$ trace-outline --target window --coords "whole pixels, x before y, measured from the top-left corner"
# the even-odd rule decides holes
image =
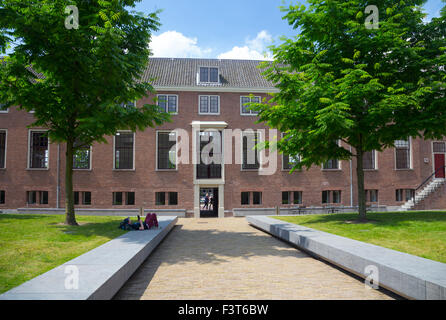
[[[411,168],[410,153],[410,143],[409,139],[405,140],[396,140],[394,144],[395,146],[396,169],[409,169]]]
[[[262,204],[262,192],[252,192],[253,205],[258,205]],[[251,192],[241,192],[241,204],[244,205],[249,205],[250,203],[250,196]]]
[[[293,204],[302,204],[302,191],[294,191],[293,194]]]
[[[37,191],[27,191],[27,204],[36,204],[37,202]]]
[[[118,132],[115,136],[115,160],[114,158],[115,164],[115,169],[133,169],[134,159],[134,133],[128,133]]]
[[[332,202],[335,203],[341,203],[341,191],[339,190],[335,190],[333,191],[332,192]]]
[[[286,154],[282,154],[283,168],[285,170],[289,170],[293,168],[293,166],[299,162],[300,162],[300,157],[299,155],[295,156],[291,156]]]
[[[156,192],[155,195],[155,201],[156,205],[165,205],[165,192]]]
[[[123,193],[121,192],[113,192],[113,205],[122,205],[123,203]]]
[[[332,203],[341,203],[341,190],[325,190],[323,191],[322,192],[322,202],[323,204]]]
[[[6,131],[1,130],[0,133],[0,169],[2,169],[6,167]]]
[[[5,192],[4,190],[0,190],[0,204],[5,204]]]
[[[331,202],[330,201],[330,191],[322,191],[322,202],[323,204]]]
[[[74,203],[75,205],[79,205],[80,201],[80,197],[82,200],[82,204],[85,205],[91,205],[91,192],[81,192],[75,191],[74,194]]]
[[[290,204],[291,200],[291,192],[285,191],[283,192],[282,193],[282,204]]]
[[[339,161],[336,159],[331,159],[327,161],[323,164],[323,169],[326,170],[334,170],[339,169]]]
[[[199,82],[202,83],[219,83],[219,72],[218,68],[214,67],[200,67],[199,70]]]
[[[200,95],[199,98],[199,114],[219,114],[220,112],[220,101],[219,96],[215,95],[211,95],[207,96]]]
[[[378,190],[365,190],[366,201],[369,202],[378,202]]]
[[[0,113],[7,113],[9,112],[9,108],[8,108],[3,107],[7,105],[5,104],[1,104],[0,102]]]
[[[376,152],[374,149],[373,151],[369,151],[364,153],[363,156],[363,169],[368,170],[372,170],[376,169],[376,160],[375,155],[376,157]]]
[[[157,170],[176,170],[176,132],[157,132],[158,135],[157,140]]]
[[[245,105],[248,103],[260,103],[260,97],[256,96],[257,97],[242,96],[240,100],[241,100],[241,115],[258,115],[258,113],[257,111],[249,110],[249,105]]]
[[[415,190],[413,189],[396,189],[396,201],[407,201],[415,197]]]
[[[158,95],[158,105],[161,110],[165,112],[173,114],[177,114],[178,112],[178,96],[176,95]]]
[[[40,169],[44,168],[48,168],[48,160],[49,156],[48,143],[48,138],[45,132],[41,132],[31,131],[30,134],[30,143],[29,141],[30,149],[29,168],[36,168]]]
[[[178,193],[176,192],[169,192],[168,195],[168,204],[171,205],[178,205]]]
[[[258,205],[262,204],[262,192],[253,192],[253,203],[254,205]]]
[[[27,204],[48,204],[48,191],[27,191]]]
[[[446,143],[444,142],[433,142],[433,152],[436,153],[446,153]]]
[[[89,146],[84,146],[86,147],[81,147],[75,150],[73,157],[73,169],[84,170],[88,170],[90,169],[90,165],[91,147]]]
[[[249,205],[250,203],[250,192],[241,192],[241,204],[244,205]]]
[[[125,204],[128,205],[135,205],[135,192],[127,192],[125,193],[126,197],[126,201]]]
[[[242,136],[242,155],[243,159],[242,164],[242,170],[258,170],[260,166],[259,161],[259,150],[254,148],[259,137],[259,133],[253,132],[244,132]]]

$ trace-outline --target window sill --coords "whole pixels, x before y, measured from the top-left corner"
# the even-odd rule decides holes
[[[26,168],[27,171],[47,171],[50,169],[48,168]]]
[[[331,172],[335,172],[342,171],[342,169],[321,169],[321,171]]]
[[[154,171],[159,172],[178,172],[178,169],[157,169]]]
[[[111,171],[118,172],[134,172],[137,170],[135,169],[114,169]]]
[[[396,171],[414,171],[414,169],[413,168],[399,169],[395,169],[397,168],[393,169]]]

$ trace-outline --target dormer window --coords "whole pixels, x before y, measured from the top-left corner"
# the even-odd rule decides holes
[[[218,84],[219,82],[219,71],[217,67],[200,67],[199,70],[199,82],[202,83],[213,83]]]

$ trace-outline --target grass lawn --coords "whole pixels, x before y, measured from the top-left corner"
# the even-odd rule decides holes
[[[119,223],[123,218],[119,217],[89,216],[77,216],[76,219],[80,226],[76,227],[63,225],[65,215],[33,215],[11,214],[0,214],[0,294],[68,261],[112,239],[122,235],[125,231],[118,229]]]
[[[358,218],[358,214],[305,215],[307,216],[280,217],[274,216],[274,218],[349,238],[377,245],[395,250],[446,263],[446,212],[409,212],[394,212],[368,213],[367,218],[375,222],[360,224],[354,224],[348,222]]]

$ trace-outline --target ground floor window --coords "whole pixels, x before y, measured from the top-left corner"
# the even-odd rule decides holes
[[[282,204],[301,204],[302,202],[302,191],[283,191],[282,194]]]
[[[254,205],[258,205],[262,204],[262,192],[241,192],[241,204],[244,205],[249,205],[250,203],[251,193],[252,193],[252,204]]]
[[[74,203],[75,205],[79,205],[80,203],[83,205],[91,205],[91,192],[88,191],[82,192],[75,191],[74,194]]]
[[[155,203],[157,206],[166,205],[166,199],[168,205],[178,205],[178,192],[156,192],[155,195]]]
[[[396,189],[396,201],[407,201],[415,197],[415,190],[413,189]]]
[[[374,189],[376,190],[365,190],[366,201],[369,202],[378,202],[378,190]]]
[[[48,191],[27,191],[27,204],[48,204]]]
[[[5,192],[4,190],[0,190],[0,204],[5,204]]]
[[[123,205],[125,202],[125,205],[135,205],[135,192],[113,192],[113,205]]]
[[[323,204],[336,203],[341,203],[341,190],[325,190],[323,191],[322,192],[322,202]]]

